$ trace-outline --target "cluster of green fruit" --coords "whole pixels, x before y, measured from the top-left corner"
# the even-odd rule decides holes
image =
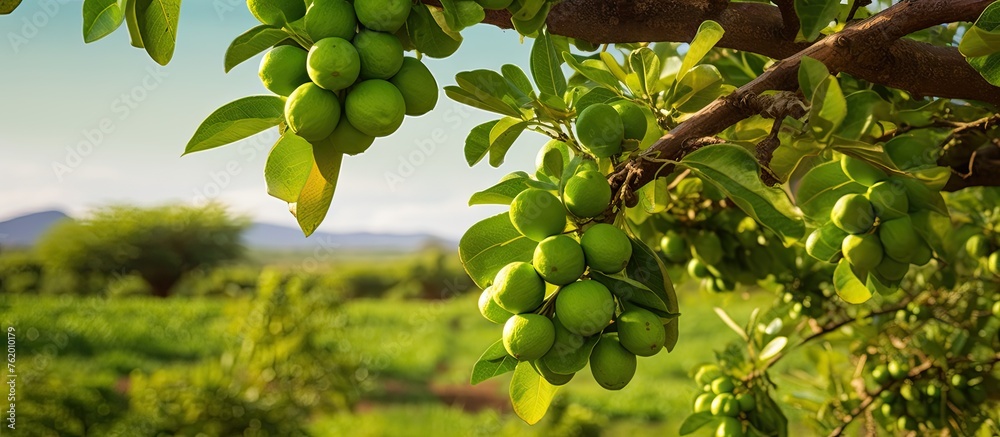
[[[580,112],[576,121],[576,129],[577,139],[587,152],[598,158],[607,158],[618,155],[625,151],[636,150],[646,133],[647,127],[646,117],[640,106],[628,100],[619,100],[609,104],[603,103],[589,105]]]
[[[981,382],[971,383],[969,377],[960,372],[948,373],[935,367],[921,373],[918,379],[910,379],[908,375],[911,368],[908,362],[901,360],[889,360],[888,363],[878,364],[871,371],[872,380],[883,389],[879,392],[878,399],[879,407],[875,410],[876,418],[886,429],[902,432],[919,430],[921,423],[926,430],[942,429],[946,427],[945,418],[937,412],[942,404],[942,397],[946,398],[947,403],[961,410],[973,407],[987,400],[987,392]]]
[[[1000,276],[1000,246],[984,235],[974,235],[966,241],[965,249],[968,255],[982,266],[993,275]]]
[[[756,401],[753,395],[745,390],[739,391],[732,377],[725,375],[717,365],[709,364],[701,367],[695,376],[695,381],[703,387],[703,392],[695,398],[693,410],[697,413],[709,412],[720,420],[715,435],[719,437],[742,437],[744,433],[741,417],[745,417],[756,409]]]
[[[621,312],[615,297],[606,286],[590,277],[598,272],[604,276],[624,271],[632,255],[631,241],[624,231],[610,224],[586,222],[604,212],[610,198],[610,187],[605,177],[596,171],[584,170],[567,181],[562,201],[551,192],[535,188],[523,190],[512,201],[509,216],[514,227],[526,238],[538,242],[530,263],[518,261],[504,265],[478,300],[480,312],[487,320],[504,325],[502,342],[509,355],[517,360],[530,362],[538,374],[554,385],[564,385],[589,362],[594,379],[605,389],[616,390],[626,387],[636,371],[636,356],[652,356],[663,348],[666,338],[663,322],[656,314],[641,308],[628,308]]]
[[[307,35],[297,35],[296,42],[277,46],[265,54],[259,67],[259,76],[266,89],[286,98],[285,118],[288,128],[317,147],[329,147],[336,152],[354,155],[366,151],[376,138],[390,135],[400,127],[405,115],[415,116],[424,114],[435,107],[438,97],[437,83],[428,68],[418,59],[404,56],[404,46],[398,35],[411,13],[412,1],[406,0],[317,0],[307,2],[300,0],[251,0],[247,3],[251,12],[264,24],[292,29],[303,28]]]
[[[807,252],[816,259],[833,263],[843,258],[849,262],[856,276],[864,282],[870,274],[883,284],[892,288],[897,287],[908,271],[910,264],[925,265],[933,259],[933,250],[917,231],[910,214],[921,212],[921,203],[909,201],[908,190],[900,179],[890,177],[882,170],[866,162],[846,156],[841,161],[842,170],[854,181],[869,188],[865,194],[845,194],[835,203],[830,215],[831,223],[819,228],[809,235],[806,242]]]

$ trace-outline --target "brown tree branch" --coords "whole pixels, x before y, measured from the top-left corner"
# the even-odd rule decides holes
[[[794,0],[771,0],[778,8],[781,14],[783,23],[782,33],[785,39],[792,40],[796,37],[800,28],[800,22],[794,7]]]

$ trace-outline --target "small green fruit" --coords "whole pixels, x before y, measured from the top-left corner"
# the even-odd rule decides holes
[[[315,147],[321,145],[332,147],[335,152],[351,155],[356,155],[364,152],[374,143],[374,137],[365,134],[357,130],[349,121],[346,115],[346,111],[342,111],[340,121],[332,134],[318,144],[314,143]]]
[[[956,388],[963,388],[967,386],[968,382],[964,375],[960,374],[954,374],[951,378],[951,385]]]
[[[995,275],[1000,275],[1000,251],[996,251],[989,255],[987,262],[987,267],[989,271]]]
[[[753,395],[749,393],[742,393],[736,396],[737,403],[739,404],[740,410],[742,412],[748,412],[753,411],[756,407],[756,403],[755,399]]]
[[[721,376],[712,381],[712,391],[717,394],[732,393],[735,389],[735,385],[733,381],[730,377],[726,376]]]
[[[694,412],[699,413],[703,412],[710,411],[712,402],[716,396],[714,393],[701,393],[696,399],[694,405]]]
[[[289,128],[299,136],[311,142],[318,142],[329,136],[335,129],[341,118],[341,108],[339,100],[334,93],[323,89],[313,83],[309,82],[298,87],[287,99],[284,112]]]
[[[580,243],[583,249],[588,266],[593,270],[609,274],[619,272],[625,268],[632,254],[632,246],[626,234],[620,229],[612,225],[604,223],[600,223],[590,227],[584,232]]]
[[[887,366],[883,364],[879,364],[873,369],[871,373],[874,381],[879,384],[884,384],[889,381],[890,375],[889,375]]]
[[[921,241],[914,250],[911,256],[910,263],[920,266],[924,266],[932,260],[933,256],[933,250],[925,241],[921,240]]]
[[[520,361],[533,361],[545,355],[553,345],[555,335],[555,331],[551,320],[544,316],[536,314],[519,314],[513,316],[505,323],[503,333],[503,343],[506,350],[511,356]]]
[[[540,171],[545,172],[545,157],[551,150],[557,150],[561,158],[563,167],[567,166],[571,160],[571,153],[568,145],[564,142],[553,139],[549,141],[541,148],[536,156],[535,165],[537,170]],[[551,175],[549,176],[562,177],[561,173],[556,175]]]
[[[352,42],[357,51],[360,61],[360,77],[366,79],[379,79],[388,80],[398,73],[401,68],[404,60],[402,43],[394,34],[363,29],[354,38]]]
[[[873,269],[881,263],[883,256],[883,248],[878,238],[872,234],[864,234],[862,235],[848,235],[843,241],[842,249],[844,256],[853,266],[866,271]]]
[[[415,116],[422,115],[430,111],[435,107],[438,100],[438,88],[437,83],[429,69],[418,59],[411,57],[404,57],[400,69],[389,81],[398,89],[404,98],[406,115]]]
[[[591,280],[585,280],[572,283],[560,290],[555,302],[556,315],[568,331],[583,336],[589,336],[602,331],[609,323],[614,313],[615,307],[614,299],[610,291],[601,283]]]
[[[743,437],[744,435],[742,424],[739,420],[733,417],[724,417],[716,429],[715,437]]]
[[[567,374],[561,374],[553,372],[546,364],[544,359],[538,359],[531,363],[537,373],[553,386],[561,386],[567,384],[574,377],[575,373]]]
[[[693,239],[691,249],[694,256],[703,262],[708,265],[716,265],[720,263],[724,254],[721,241],[715,233],[704,231],[700,231]]]
[[[896,380],[901,379],[906,377],[910,369],[908,364],[893,360],[888,363],[887,369],[891,377]]]
[[[282,27],[287,23],[295,21],[303,17],[306,12],[305,3],[301,0],[248,0],[247,5],[250,11],[261,23],[273,26]]]
[[[644,138],[647,128],[647,123],[645,115],[640,107],[631,101],[621,100],[612,103],[611,105],[618,113],[622,119],[624,130],[624,139],[628,139],[640,141]]]
[[[543,280],[538,275],[531,264],[523,262],[513,262],[501,269],[497,274],[492,285],[494,299],[500,307],[514,314],[529,312],[541,305],[545,294],[545,286]]]
[[[674,231],[667,231],[661,239],[660,244],[661,251],[668,260],[677,263],[683,262],[686,258],[688,251],[683,237]]]
[[[739,406],[734,396],[730,393],[721,393],[713,401],[710,409],[713,415],[720,416],[727,416],[734,417],[739,414]]]
[[[521,234],[532,240],[539,242],[550,236],[562,233],[566,226],[566,214],[562,204],[556,196],[544,190],[535,188],[530,188],[518,194],[511,203],[510,218],[513,225]]]
[[[300,86],[310,81],[306,68],[307,52],[299,47],[287,45],[277,47],[267,52],[262,58],[258,72],[261,82],[267,89],[278,95],[287,97]]]
[[[843,230],[851,234],[861,234],[866,232],[872,227],[875,217],[874,211],[871,203],[865,196],[858,194],[848,194],[841,197],[835,204],[831,212],[831,221],[837,226]]]
[[[599,385],[609,390],[619,390],[625,387],[631,380],[635,373],[637,361],[636,356],[624,348],[619,342],[615,333],[603,334],[590,356],[590,365],[593,377]]]
[[[345,108],[348,119],[357,130],[373,137],[382,137],[390,135],[396,131],[401,125],[405,116],[405,101],[399,90],[389,82],[378,79],[359,81],[350,90],[345,101]]]
[[[687,265],[687,270],[688,274],[694,278],[699,279],[707,279],[711,278],[711,274],[707,267],[700,261],[696,258],[692,258]]]
[[[491,287],[487,287],[482,293],[479,299],[478,303],[481,314],[488,320],[497,324],[504,324],[513,314],[505,310],[497,304],[493,298],[492,289]]]
[[[907,215],[909,204],[906,189],[902,184],[894,181],[879,182],[871,186],[866,194],[873,207],[875,214],[883,221],[895,219]]]
[[[568,210],[575,216],[581,218],[590,218],[598,216],[608,208],[612,197],[611,187],[606,178],[602,173],[595,171],[585,171],[576,174],[567,181],[564,189],[563,200]]]
[[[983,235],[974,235],[968,239],[965,246],[968,255],[973,258],[979,258],[986,257],[990,251],[990,245],[988,239]]]
[[[576,124],[577,138],[595,157],[606,158],[619,154],[622,148],[621,144],[624,138],[624,126],[621,117],[613,107],[607,104],[601,103],[588,106],[579,114]]]
[[[913,419],[908,416],[900,416],[897,421],[897,426],[898,430],[914,431],[918,429],[918,425],[917,421]]]
[[[899,218],[883,222],[879,225],[878,234],[886,255],[898,261],[908,263],[911,257],[915,252],[918,245],[922,243],[922,239],[916,232],[913,223],[909,216]]]
[[[571,237],[564,235],[556,235],[542,240],[535,248],[532,264],[537,272],[546,282],[556,285],[567,285],[579,279],[584,273],[586,265],[583,251],[579,243]]]
[[[554,373],[565,374],[572,374],[582,369],[586,364],[589,357],[590,350],[583,351],[585,342],[584,337],[573,333],[566,329],[557,316],[552,319],[555,330],[555,341],[550,351],[540,360],[545,362],[546,367]]]
[[[884,278],[890,281],[894,282],[902,280],[908,271],[909,269],[909,264],[907,263],[897,261],[890,257],[884,256],[881,262],[876,267],[875,271]]]
[[[409,16],[412,4],[409,0],[354,0],[354,7],[358,21],[366,28],[378,31],[389,32],[395,32],[403,26]]]
[[[717,365],[713,364],[707,364],[700,367],[698,371],[695,375],[695,381],[699,384],[708,385],[717,378],[723,376],[723,373]]]
[[[844,239],[848,234],[837,226],[828,224],[813,231],[808,237],[806,241],[806,250],[809,255],[821,261],[834,263],[841,258],[842,244]]]
[[[841,167],[845,174],[854,181],[866,186],[872,186],[878,182],[886,180],[888,177],[884,171],[865,161],[853,158],[845,155],[841,161]]]
[[[357,20],[353,5],[345,0],[322,0],[315,1],[308,8],[305,14],[305,24],[306,30],[312,41],[318,41],[325,38],[334,37],[350,40],[355,36],[357,25]]]
[[[342,38],[332,37],[317,41],[310,49],[307,59],[307,72],[311,80],[322,88],[332,91],[338,91],[351,86],[357,81],[360,71],[360,60],[358,52],[350,42]]]
[[[658,316],[647,310],[640,308],[636,308],[623,312],[618,318],[617,322],[620,343],[628,350],[638,356],[646,357],[655,355],[663,348],[666,338],[665,330],[662,322]]]

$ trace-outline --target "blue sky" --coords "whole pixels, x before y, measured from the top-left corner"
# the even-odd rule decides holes
[[[109,37],[90,45],[82,43],[81,1],[45,0],[23,3],[12,15],[0,17],[0,150],[0,220],[44,209],[60,209],[75,215],[108,203],[153,204],[217,200],[259,221],[296,226],[284,203],[267,195],[262,174],[267,152],[276,138],[275,130],[217,149],[180,157],[182,149],[202,119],[223,104],[246,95],[267,93],[257,78],[258,57],[224,74],[222,60],[229,41],[257,23],[240,0],[184,1],[174,61],[160,68],[143,51],[129,47],[124,27]],[[507,172],[532,169],[537,148],[547,139],[537,134],[526,134],[512,149],[504,166],[496,170],[484,163],[469,169],[462,154],[465,136],[475,125],[496,117],[451,101],[441,92],[437,109],[421,117],[407,117],[399,132],[378,140],[366,154],[346,158],[333,206],[320,231],[428,232],[457,239],[474,222],[503,210],[498,207],[466,207],[469,195],[496,182]],[[506,62],[521,65],[526,71],[530,45],[520,43],[517,33],[478,25],[464,32],[466,41],[456,54],[445,60],[425,60],[441,86],[453,84],[456,72],[481,68],[497,69]]]

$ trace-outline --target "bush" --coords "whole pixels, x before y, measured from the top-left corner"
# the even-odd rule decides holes
[[[26,253],[14,253],[0,256],[0,293],[29,294],[36,294],[40,292],[42,288],[43,278],[43,265],[38,259]]]

